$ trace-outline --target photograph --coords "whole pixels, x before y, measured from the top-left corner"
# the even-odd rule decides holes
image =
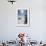
[[[17,14],[16,15],[17,19],[16,20],[17,24],[15,25],[20,26],[29,26],[29,9],[19,8],[21,9],[17,9]]]

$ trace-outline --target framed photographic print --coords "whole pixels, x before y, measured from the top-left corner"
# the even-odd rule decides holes
[[[30,22],[29,23],[30,16],[29,9],[27,8],[20,8],[16,9],[16,26],[22,26],[20,27],[29,26]]]

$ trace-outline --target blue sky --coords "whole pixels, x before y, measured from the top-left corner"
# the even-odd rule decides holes
[[[23,10],[18,10],[18,15],[23,16],[27,15],[27,10],[25,10],[21,9]]]

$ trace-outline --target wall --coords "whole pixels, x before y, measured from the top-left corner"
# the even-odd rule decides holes
[[[46,40],[46,35],[45,37],[46,34],[46,30],[45,32],[46,28],[46,12],[45,14],[46,11],[45,6],[46,8],[45,4],[45,0],[44,1],[42,0],[17,0],[16,4],[15,2],[13,6],[11,3],[7,2],[7,0],[0,0],[0,40],[12,40],[10,39],[15,40],[16,39],[18,32],[25,32],[31,35],[30,37],[34,40],[41,41],[39,40],[44,40],[42,41]],[[30,8],[30,12],[31,11],[30,13],[32,13],[30,16],[30,25],[31,23],[30,27],[16,27],[16,23],[15,25],[16,21],[16,9],[19,8]]]

